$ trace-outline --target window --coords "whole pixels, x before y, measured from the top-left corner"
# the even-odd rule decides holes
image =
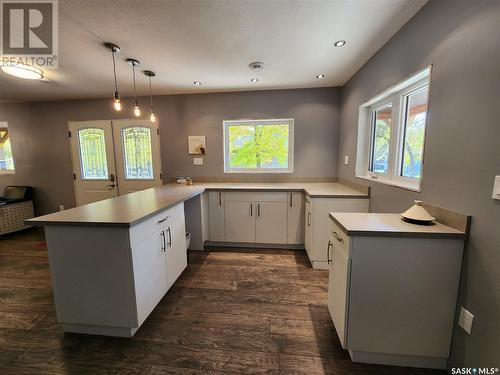
[[[382,183],[403,187],[413,190],[420,191],[420,182],[422,177],[425,136],[428,108],[428,103],[431,67],[428,67],[405,81],[395,86],[360,106],[359,113],[358,136],[358,145],[356,167],[356,177],[368,179]]]
[[[108,172],[106,155],[104,130],[97,128],[86,128],[78,131],[78,138],[81,166],[81,176],[82,180],[108,180]]]
[[[224,167],[226,173],[293,173],[293,131],[294,119],[272,120],[246,120],[224,121]]]
[[[124,155],[125,178],[128,180],[150,180],[154,179],[153,174],[153,163],[151,137],[151,129],[146,127],[135,126],[122,129],[122,136]]]
[[[14,164],[14,160],[11,147],[10,136],[8,126],[6,122],[0,122],[0,174],[6,174],[15,172]]]

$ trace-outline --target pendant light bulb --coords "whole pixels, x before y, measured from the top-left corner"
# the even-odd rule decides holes
[[[114,94],[114,107],[116,111],[121,111],[122,107],[121,105],[120,98],[118,91],[117,90]]]
[[[141,112],[136,99],[134,101],[134,114],[136,117],[140,117],[141,116]]]
[[[153,123],[157,122],[156,121],[156,117],[154,112],[152,110],[150,117],[150,121]]]

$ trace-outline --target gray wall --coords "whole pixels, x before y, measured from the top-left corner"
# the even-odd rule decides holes
[[[471,236],[464,263],[460,292],[459,305],[465,305],[475,316],[472,335],[468,336],[460,329],[455,329],[450,365],[485,366],[499,367],[500,361],[500,202],[491,199],[494,176],[500,174],[500,47],[499,43],[500,1],[431,1],[395,35],[342,89],[342,101],[339,152],[339,176],[367,184],[364,180],[354,179],[354,162],[347,166],[343,166],[343,155],[349,155],[353,161],[356,154],[358,109],[359,105],[427,65],[434,64],[430,92],[430,108],[421,194],[370,182],[372,189],[371,209],[375,212],[401,212],[411,205],[412,199],[420,199],[473,216]]]
[[[337,151],[340,108],[340,89],[335,88],[242,92],[188,95],[159,96],[154,98],[160,125],[163,176],[166,181],[178,175],[187,175],[198,177],[224,178],[223,167],[222,121],[226,119],[286,117],[295,118],[295,173],[282,175],[230,175],[245,180],[264,179],[268,181],[289,180],[313,177],[331,179],[337,176]],[[0,186],[11,184],[25,184],[34,186],[36,209],[38,214],[56,211],[61,203],[67,208],[75,205],[72,171],[67,125],[68,120],[86,120],[132,118],[131,112],[115,113],[109,99],[57,101],[13,104],[0,104],[0,121],[8,121],[12,134],[12,141],[16,167],[16,175],[0,175]],[[187,135],[207,135],[207,153],[204,166],[193,167],[192,159],[187,153]],[[139,98],[144,111],[148,109],[148,98]],[[130,99],[125,107],[131,109]]]

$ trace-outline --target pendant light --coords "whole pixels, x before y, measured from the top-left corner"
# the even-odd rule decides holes
[[[154,108],[153,104],[152,89],[152,78],[155,77],[155,72],[154,72],[150,70],[144,70],[143,73],[148,77],[149,81],[150,104],[150,108],[151,112],[150,117],[150,121],[154,123],[155,121],[156,123],[156,117]]]
[[[114,81],[115,85],[114,100],[114,107],[116,111],[121,111],[122,107],[121,108],[120,97],[118,90],[117,83],[116,69],[115,60],[115,54],[120,52],[120,47],[115,44],[107,42],[105,43],[104,44],[105,48],[112,52],[113,67]]]
[[[139,107],[138,105],[136,88],[135,67],[140,65],[140,63],[137,59],[129,58],[126,60],[128,64],[132,66],[133,75],[134,93],[134,99],[133,103],[134,107],[134,115],[137,117],[141,116],[141,112]]]

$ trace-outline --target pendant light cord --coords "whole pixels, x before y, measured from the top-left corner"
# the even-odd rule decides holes
[[[134,64],[132,65],[133,69],[133,75],[134,91],[134,97],[136,102],[137,102],[136,87],[135,69],[135,65]]]
[[[150,99],[150,103],[152,109],[153,106],[152,90],[151,77],[151,76],[149,76],[149,85]]]
[[[114,77],[115,89],[116,93],[118,91],[117,84],[116,68],[115,63],[115,53],[113,50],[112,53],[113,65]]]

